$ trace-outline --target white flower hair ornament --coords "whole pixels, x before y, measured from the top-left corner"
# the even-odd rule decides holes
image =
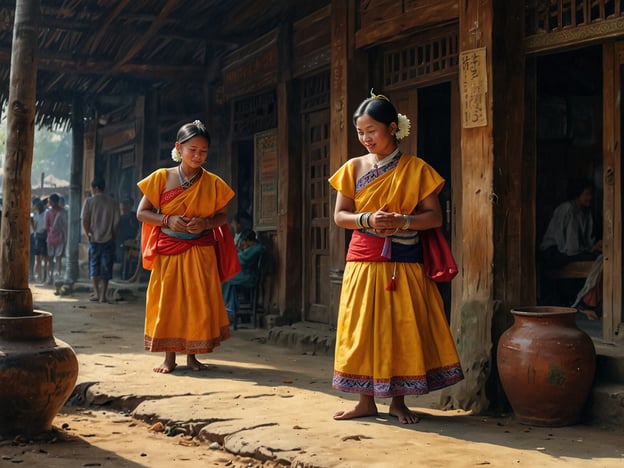
[[[397,130],[395,134],[395,138],[399,141],[410,135],[410,131],[411,123],[409,119],[404,115],[398,112],[398,123]]]
[[[175,146],[171,151],[171,157],[173,161],[178,162],[182,161],[182,155]]]

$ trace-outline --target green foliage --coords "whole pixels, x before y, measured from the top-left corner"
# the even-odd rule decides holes
[[[42,128],[35,130],[31,181],[34,186],[40,186],[42,175],[45,177],[51,175],[57,178],[68,181],[70,177],[70,166],[72,142],[71,133],[62,131]],[[0,121],[0,158],[3,163],[6,154],[7,129],[6,120],[6,114],[3,113],[3,117]]]
[[[33,154],[32,177],[32,183],[38,186],[41,182],[41,175],[52,175],[59,179],[69,181],[70,175],[70,164],[72,145],[71,133],[54,130],[41,129],[35,131]]]

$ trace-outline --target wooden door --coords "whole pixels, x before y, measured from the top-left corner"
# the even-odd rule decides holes
[[[459,114],[453,110],[458,109],[456,87],[456,81],[446,81],[441,83],[392,93],[391,99],[398,112],[406,115],[411,121],[411,129],[410,136],[400,144],[402,151],[416,154],[432,166],[446,181],[444,188],[440,195],[440,201],[444,218],[442,229],[452,247],[456,231],[453,228],[456,222],[454,205],[459,200],[453,193],[453,180],[458,180],[459,154],[458,135],[458,122]],[[453,297],[460,297],[451,287],[451,283],[440,283],[438,285],[444,301],[447,317],[450,321],[450,312],[454,309]]]
[[[622,191],[622,167],[621,160],[623,155],[621,147],[623,124],[621,105],[621,96],[624,89],[624,42],[608,43],[603,46],[603,158],[604,212],[603,231],[603,339],[613,342],[623,321],[622,308],[623,273],[622,256],[623,241],[622,234],[622,199],[624,195]]]
[[[330,119],[329,110],[322,110],[304,114],[304,153],[305,157],[302,190],[303,188],[304,237],[303,241],[304,289],[305,306],[304,315],[305,320],[324,323],[335,323],[335,319],[330,320],[329,313],[329,298],[330,294],[329,271],[329,251],[328,238],[330,218],[329,193],[329,185],[327,181],[329,176],[329,133]]]

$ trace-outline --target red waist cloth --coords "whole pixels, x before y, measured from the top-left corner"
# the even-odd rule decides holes
[[[160,227],[143,223],[142,226],[142,261],[144,269],[151,270],[154,260],[158,254],[167,255],[172,255],[184,252],[194,246],[207,246],[216,244],[216,239],[212,230],[202,237],[195,239],[179,239],[162,233]]]
[[[195,239],[185,239],[173,237],[161,232],[158,238],[157,245],[157,253],[163,255],[173,255],[181,253],[189,249],[194,246],[206,246],[215,245],[216,241],[213,230],[209,230],[205,235]]]
[[[368,235],[356,230],[353,232],[346,259],[348,261],[388,262],[389,258],[382,255],[386,238]]]

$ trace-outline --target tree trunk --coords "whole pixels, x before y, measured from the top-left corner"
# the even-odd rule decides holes
[[[34,134],[38,51],[38,29],[40,13],[40,0],[17,0],[16,4],[11,63],[9,98],[7,113],[7,146],[4,169],[3,204],[0,233],[0,317],[13,317],[33,315],[32,293],[28,287],[29,273],[31,185],[31,176]]]

